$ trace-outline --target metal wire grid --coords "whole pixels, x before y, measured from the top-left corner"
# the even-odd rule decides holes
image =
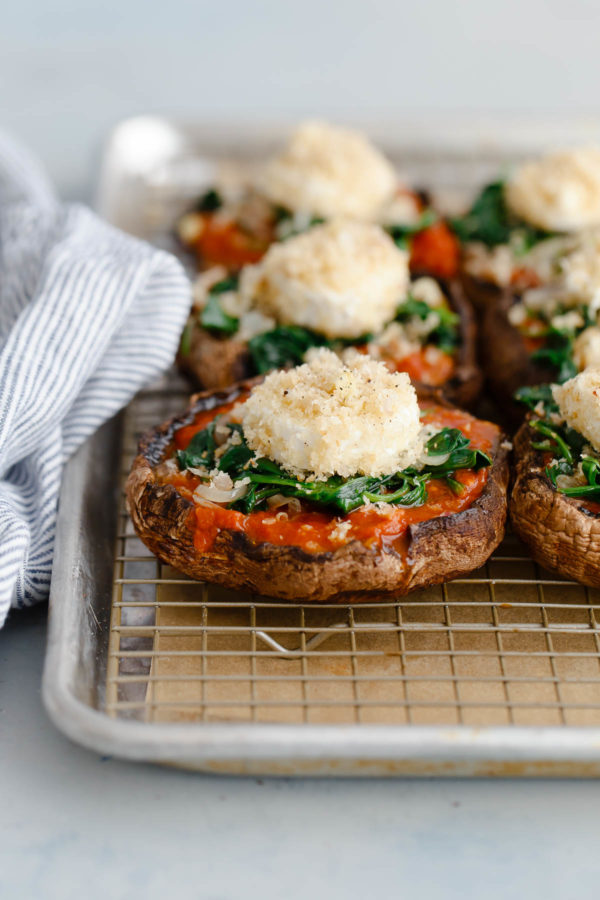
[[[367,604],[293,605],[195,583],[156,560],[135,536],[123,502],[119,515],[107,673],[106,711],[112,716],[154,721],[238,721],[436,724],[600,725],[600,593],[540,571],[514,536],[509,536],[485,566],[471,576],[400,599]],[[123,475],[128,472],[139,433],[184,406],[185,396],[172,390],[143,394],[131,405],[125,423]]]

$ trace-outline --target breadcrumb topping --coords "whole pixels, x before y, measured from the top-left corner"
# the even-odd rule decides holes
[[[291,370],[273,372],[255,388],[241,410],[242,425],[247,442],[256,455],[269,457],[299,477],[322,480],[336,474],[345,477],[360,474],[374,476],[389,474],[416,463],[422,451],[423,439],[416,393],[406,373],[390,373],[384,364],[357,353],[346,363],[330,350],[320,348],[310,352],[309,362]]]
[[[558,151],[526,163],[518,169],[506,185],[506,199],[509,207],[519,217],[535,226],[548,231],[574,231],[600,223],[600,147],[590,146]]]
[[[589,367],[596,367],[600,366],[600,328],[597,326],[590,326],[583,330],[576,339],[573,346],[573,358],[575,363],[580,371]]]
[[[563,384],[553,386],[553,396],[559,407],[561,414],[568,425],[585,437],[596,450],[600,450],[600,367],[596,366],[588,368]]]
[[[409,283],[408,254],[396,246],[391,238],[377,225],[336,219],[283,242],[272,245],[260,263],[243,270],[240,285],[243,302],[259,308],[263,314],[274,317],[282,324],[300,325],[314,330],[330,338],[356,338],[370,332],[380,331],[394,317],[397,306],[406,297]]]
[[[257,188],[272,202],[294,212],[303,212],[326,218],[343,215],[359,219],[376,220],[383,207],[391,201],[397,188],[398,179],[393,166],[362,133],[318,121],[306,121],[295,130],[283,151],[267,163],[258,179]]]

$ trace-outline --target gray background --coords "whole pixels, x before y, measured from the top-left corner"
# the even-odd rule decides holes
[[[169,0],[163,4],[153,0],[21,0],[3,4],[0,29],[0,103],[2,123],[18,132],[44,157],[65,195],[78,196],[89,190],[93,168],[104,133],[117,119],[142,112],[179,113],[193,118],[262,120],[291,119],[308,114],[332,114],[343,120],[425,118],[441,112],[595,113],[598,108],[600,4],[593,0],[361,0]]]
[[[469,898],[590,898],[599,896],[598,815],[600,784],[593,782],[344,781],[225,779],[126,764],[75,748],[49,725],[40,704],[39,689],[45,634],[45,608],[12,615],[0,638],[0,896],[8,898],[241,898],[352,897]],[[14,129],[43,157],[65,197],[90,197],[103,136],[120,117],[147,112],[178,114],[192,119],[272,121],[319,113],[349,122],[427,120],[439,113],[482,117],[517,112],[523,117],[587,113],[593,122],[597,113],[600,5],[592,0],[505,2],[470,0],[401,3],[388,0],[221,2],[57,0],[21,0],[3,8],[0,20],[0,125]]]

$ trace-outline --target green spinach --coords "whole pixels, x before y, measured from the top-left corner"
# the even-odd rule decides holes
[[[328,339],[323,335],[305,327],[292,325],[281,325],[253,337],[247,343],[254,370],[258,374],[265,374],[274,369],[302,364],[307,351],[312,348],[325,346],[334,349],[341,347],[368,343],[372,338],[371,333],[355,338]],[[427,340],[446,352],[452,353],[460,342],[459,316],[451,310],[441,307],[434,310],[422,301],[410,297],[399,306],[396,315],[397,321],[403,323],[416,316],[424,321],[433,310],[439,316],[440,322],[428,335]],[[226,313],[221,306],[219,294],[238,289],[238,278],[230,277],[219,282],[210,289],[206,303],[199,315],[199,324],[210,332],[224,337],[234,335],[239,327],[239,319]],[[191,329],[186,328],[182,337],[180,352],[185,355],[190,349]]]
[[[575,376],[578,372],[578,368],[573,359],[573,352],[574,336],[570,333],[554,328],[548,329],[545,345],[530,354],[533,361],[556,369],[555,381],[560,384]]]
[[[429,227],[438,220],[438,216],[432,209],[428,208],[422,212],[417,222],[410,224],[393,224],[386,227],[388,233],[400,249],[409,249],[410,238]]]
[[[193,321],[189,320],[186,324],[182,333],[180,341],[179,352],[181,356],[188,356],[191,351],[191,342],[193,330]]]
[[[579,372],[573,358],[573,348],[576,336],[589,326],[595,324],[589,313],[589,307],[584,306],[579,309],[582,318],[581,324],[576,327],[570,326],[558,326],[551,324],[555,317],[570,311],[560,306],[548,314],[537,312],[532,314],[546,323],[546,327],[538,328],[533,332],[521,331],[526,336],[540,337],[544,339],[544,345],[531,353],[532,360],[546,366],[553,367],[556,371],[553,381],[560,384],[573,377]]]
[[[195,435],[185,451],[178,451],[177,458],[181,469],[201,467],[210,469],[214,466],[230,475],[234,482],[245,477],[251,482],[245,495],[231,506],[246,513],[262,508],[270,497],[279,494],[307,501],[319,507],[332,509],[340,513],[349,513],[368,502],[384,502],[408,507],[422,505],[427,499],[426,484],[432,479],[443,479],[456,494],[462,492],[463,487],[453,476],[458,469],[472,469],[476,471],[491,464],[491,458],[482,451],[471,448],[469,440],[457,429],[445,428],[429,439],[426,445],[426,463],[420,471],[413,467],[382,477],[358,476],[351,478],[333,476],[325,481],[300,481],[273,461],[265,458],[253,460],[253,455],[244,438],[240,425],[229,426],[239,434],[239,443],[231,444],[218,460],[215,456],[214,422]]]
[[[546,414],[558,411],[558,406],[553,398],[551,383],[533,386],[525,386],[518,389],[514,395],[515,399],[528,407],[533,412],[541,402]]]
[[[315,215],[312,216],[303,223],[303,227],[298,227],[294,212],[283,207],[279,206],[275,206],[273,216],[276,228],[276,234],[278,238],[282,242],[294,236],[304,232],[317,225],[323,224],[326,220],[322,217]]]
[[[197,200],[194,209],[198,212],[213,212],[220,208],[223,204],[222,197],[218,191],[214,189],[210,189]]]
[[[190,442],[185,450],[178,450],[176,456],[180,469],[184,470],[191,468],[206,468],[209,470],[213,468],[214,464],[216,445],[214,437],[214,431],[219,417],[217,416],[206,428],[199,431],[193,436]]]
[[[490,247],[508,243],[512,238],[519,254],[524,254],[541,241],[551,236],[549,232],[536,228],[516,219],[509,211],[505,198],[505,182],[500,180],[486,185],[475,200],[467,214],[450,220],[450,224],[461,242],[479,241]]]
[[[459,328],[460,318],[457,313],[444,307],[432,308],[425,302],[410,296],[398,307],[396,314],[396,320],[401,323],[406,323],[412,318],[418,318],[425,321],[432,312],[438,316],[439,322],[427,336],[427,342],[435,345],[445,352],[452,354],[460,343],[460,335]]]
[[[536,387],[520,389],[514,396],[530,408],[540,411],[540,416],[530,420],[529,425],[543,439],[532,441],[531,446],[538,451],[553,454],[553,463],[545,467],[545,473],[557,491],[567,496],[596,501],[600,501],[600,460],[583,452],[588,442],[581,434],[564,423],[555,421],[558,407],[552,396],[550,384]],[[572,476],[579,472],[581,483],[570,487],[566,487],[558,485],[558,476],[563,475]]]
[[[239,327],[239,319],[229,315],[223,310],[217,295],[211,293],[208,297],[207,301],[200,314],[200,322],[203,328],[211,332],[216,332],[221,335],[226,336],[230,336],[236,333]]]
[[[207,300],[199,315],[199,321],[202,327],[213,333],[223,336],[231,336],[239,329],[239,319],[228,314],[223,310],[218,295],[231,291],[235,291],[238,286],[238,279],[232,276],[218,282],[210,288]]]
[[[249,340],[248,347],[255,371],[260,374],[264,374],[273,369],[299,365],[303,362],[305,353],[312,347],[326,346],[330,343],[325,337],[300,326],[279,326],[269,331],[255,336]]]

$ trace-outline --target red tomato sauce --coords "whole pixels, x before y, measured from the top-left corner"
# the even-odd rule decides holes
[[[400,372],[406,372],[412,380],[433,387],[437,387],[446,383],[454,373],[456,365],[454,356],[438,349],[433,344],[421,348],[417,351],[399,360],[394,361],[394,370]]]
[[[470,507],[481,493],[487,481],[489,468],[478,470],[459,470],[454,476],[465,488],[458,496],[443,481],[433,480],[427,484],[428,499],[422,506],[411,508],[391,506],[385,511],[369,505],[345,515],[337,515],[302,504],[301,512],[293,513],[288,506],[281,510],[264,510],[247,514],[215,505],[208,506],[197,504],[194,511],[195,518],[194,543],[199,552],[209,551],[221,530],[243,531],[255,543],[266,542],[282,546],[294,545],[310,553],[333,551],[355,539],[367,546],[392,546],[401,551],[406,533],[411,524],[442,516],[448,516]],[[472,442],[473,447],[489,452],[498,433],[498,427],[489,422],[478,420],[466,413],[423,402],[423,422],[431,422],[442,427],[458,427]],[[178,449],[184,449],[195,432],[204,428],[217,414],[227,412],[234,403],[198,415],[194,423],[178,430],[173,442]],[[188,472],[178,472],[164,477],[163,481],[174,485],[181,494],[191,501],[200,479]]]
[[[460,246],[457,238],[445,222],[439,221],[413,236],[411,241],[410,264],[411,272],[421,272],[425,271],[440,278],[450,278],[455,276],[458,270],[460,254]]]
[[[426,344],[417,350],[403,357],[394,357],[391,353],[387,355],[385,347],[381,348],[382,359],[391,371],[406,372],[412,381],[433,387],[443,386],[454,374],[456,367],[456,359],[454,355],[441,350],[433,344]],[[365,354],[369,353],[367,344],[363,344],[356,347],[359,352]],[[449,308],[447,303],[445,308]]]
[[[233,270],[238,269],[247,264],[253,264],[260,260],[268,248],[270,241],[252,235],[243,229],[234,220],[224,220],[210,213],[206,213],[202,215],[203,227],[195,243],[195,249],[198,256],[204,266],[220,265]]]
[[[544,346],[547,342],[546,336],[536,336],[530,332],[538,330],[542,330],[547,327],[546,323],[541,319],[529,316],[520,324],[518,329],[521,334],[524,346],[529,354],[533,353]]]
[[[223,415],[227,413],[236,405],[244,401],[248,397],[248,392],[242,392],[234,401],[206,411],[198,414],[190,425],[183,426],[175,432],[174,440],[175,448],[179,450],[183,450],[187,448],[190,442],[196,433],[204,429],[215,419],[217,415]]]
[[[523,335],[522,338],[525,347],[528,353],[532,354],[543,347],[546,343],[546,338],[536,338]]]
[[[258,262],[276,237],[271,225],[267,230],[271,234],[258,236],[249,233],[232,220],[226,220],[212,213],[202,213],[203,227],[194,244],[196,253],[204,266],[221,265],[233,270],[238,269],[245,265]],[[445,222],[438,221],[410,238],[410,269],[414,272],[427,272],[434,276],[442,278],[451,278],[457,274],[460,254],[460,245],[455,235]],[[410,191],[403,192],[413,195]]]
[[[383,355],[382,360],[391,371],[406,372],[412,381],[434,387],[440,386],[446,383],[454,373],[456,365],[455,359],[452,355],[440,350],[433,345],[426,345],[418,350],[404,357],[398,358]],[[368,345],[360,345],[355,348],[361,353],[368,354]]]

